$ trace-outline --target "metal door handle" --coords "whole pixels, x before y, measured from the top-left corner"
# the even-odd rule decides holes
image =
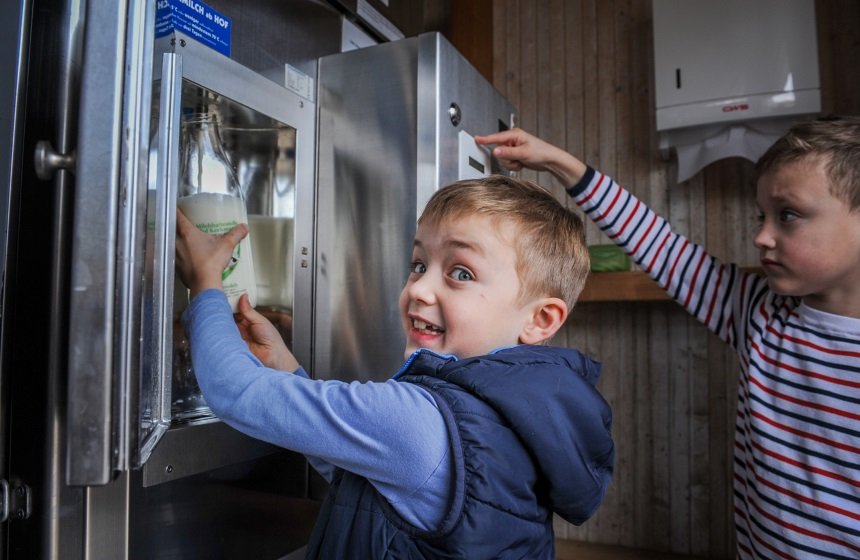
[[[53,147],[50,141],[43,140],[37,142],[34,153],[34,164],[37,177],[42,180],[50,180],[56,170],[66,170],[74,172],[76,161],[76,155],[74,151],[68,154],[59,154]]]

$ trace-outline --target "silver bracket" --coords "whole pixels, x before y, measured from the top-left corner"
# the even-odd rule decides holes
[[[30,487],[19,480],[14,479],[11,483],[4,479],[0,479],[0,522],[28,519],[32,512],[32,500]]]

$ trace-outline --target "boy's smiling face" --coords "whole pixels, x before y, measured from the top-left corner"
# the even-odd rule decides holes
[[[759,178],[757,189],[757,204],[760,213],[761,227],[754,240],[760,251],[761,263],[767,275],[771,289],[783,295],[800,296],[812,307],[835,314],[860,316],[860,212],[851,212],[849,206],[830,192],[830,182],[820,158],[805,159],[783,165]]]
[[[534,301],[529,298],[520,301],[520,281],[516,270],[517,254],[512,244],[516,231],[512,224],[479,215],[470,215],[461,219],[448,219],[438,224],[419,224],[414,245],[410,274],[399,300],[402,322],[406,337],[405,357],[421,347],[442,354],[452,354],[462,358],[486,354],[492,350],[517,344],[524,327],[531,317]]]

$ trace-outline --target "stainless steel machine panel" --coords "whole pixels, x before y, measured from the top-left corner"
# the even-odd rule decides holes
[[[317,269],[315,274],[314,343],[314,373],[316,377],[356,380],[386,379],[401,365],[405,341],[398,313],[397,299],[407,276],[417,218],[427,199],[440,187],[461,178],[463,170],[469,170],[470,176],[501,171],[487,154],[470,142],[471,135],[510,128],[514,117],[514,107],[438,33],[427,33],[416,37],[321,58],[319,72]]]
[[[0,494],[3,498],[3,530],[0,534],[0,559],[293,558],[301,553],[320,505],[308,496],[308,465],[302,456],[247,437],[211,417],[190,421],[173,400],[173,232],[176,190],[152,189],[149,179],[169,181],[175,166],[159,165],[149,146],[161,140],[177,153],[178,127],[164,126],[171,134],[152,134],[161,123],[149,117],[181,109],[191,98],[218,110],[229,122],[223,138],[248,191],[250,218],[272,234],[270,270],[262,311],[286,319],[278,325],[302,362],[310,363],[316,109],[311,99],[298,99],[283,87],[284,63],[303,69],[314,67],[318,56],[339,47],[340,14],[317,0],[221,0],[235,14],[234,60],[218,59],[187,38],[154,54],[155,0],[14,0],[4,3],[1,67],[6,79],[0,86],[0,220],[6,234],[0,246],[0,443]],[[159,303],[152,298],[144,277],[158,278]],[[159,244],[148,228],[151,216]],[[154,310],[161,316],[154,329]]]

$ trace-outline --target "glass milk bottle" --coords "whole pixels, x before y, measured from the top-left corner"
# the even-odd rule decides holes
[[[201,230],[214,235],[224,234],[239,223],[248,223],[245,201],[235,171],[227,157],[221,140],[217,116],[213,114],[193,114],[183,117],[180,168],[180,178],[178,207]],[[222,274],[223,289],[234,311],[237,312],[238,300],[243,293],[247,293],[252,306],[256,305],[256,284],[250,238],[250,233],[235,248],[229,264]]]

